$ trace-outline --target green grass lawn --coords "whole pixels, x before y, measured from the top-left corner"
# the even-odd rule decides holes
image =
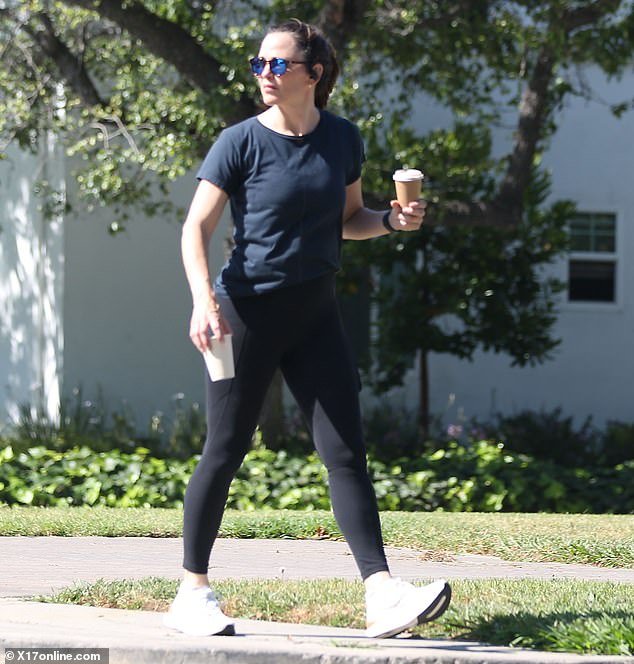
[[[416,628],[416,633],[424,637],[474,640],[494,644],[583,653],[634,655],[634,584],[564,580],[481,580],[452,582],[455,596],[449,611],[435,624]],[[634,515],[493,514],[471,513],[409,513],[385,512],[382,517],[386,544],[407,547],[445,557],[460,553],[493,554],[508,560],[583,563],[612,567],[634,567]],[[361,582],[337,581],[245,581],[227,580],[216,584],[230,614],[236,617],[361,627],[363,618],[363,591]],[[48,508],[0,508],[0,535],[125,536],[180,537],[182,512],[166,509]],[[222,525],[221,536],[240,538],[341,538],[330,512],[266,511],[246,512],[227,511]],[[100,582],[66,589],[48,601],[156,610],[166,609],[177,588],[174,580],[148,579],[141,581]]]
[[[512,646],[552,651],[610,655],[634,655],[634,585],[617,583],[564,580],[478,580],[452,582],[453,600],[449,610],[436,622],[416,628],[412,633],[424,638],[471,640],[503,646]],[[214,583],[214,588],[221,594],[225,611],[234,617],[362,628],[364,613],[362,582],[337,580],[295,581],[267,580],[227,580]],[[107,607],[165,611],[177,588],[177,581],[156,578],[132,581],[101,581],[91,584],[81,584],[40,600]]]
[[[428,513],[383,512],[382,519],[386,544],[440,553],[463,553],[492,554],[508,560],[540,562],[586,563],[609,567],[634,567],[634,515],[596,515],[457,513],[432,512]],[[78,507],[64,508],[0,507],[0,535],[125,536],[178,537],[182,535],[182,514],[180,510],[167,509],[97,508]],[[240,538],[341,538],[340,533],[330,512],[322,511],[277,511],[248,512],[226,511],[220,536]]]

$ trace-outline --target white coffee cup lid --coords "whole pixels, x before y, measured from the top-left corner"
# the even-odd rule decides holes
[[[423,173],[417,169],[399,169],[394,172],[393,176],[393,180],[398,181],[407,181],[422,180],[424,177]]]

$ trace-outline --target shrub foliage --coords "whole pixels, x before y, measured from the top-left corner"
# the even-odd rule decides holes
[[[592,470],[561,465],[507,450],[502,443],[489,440],[474,440],[466,443],[450,440],[431,453],[386,462],[370,456],[369,466],[381,510],[431,511],[473,511],[630,513],[634,511],[634,461]],[[177,507],[182,505],[185,488],[199,456],[194,456],[187,460],[155,457],[146,447],[125,453],[119,450],[94,451],[84,445],[61,451],[36,445],[19,452],[7,446],[0,450],[0,505],[94,505],[142,507]],[[326,471],[315,453],[292,455],[285,451],[271,451],[258,442],[248,455],[231,487],[228,506],[246,511],[264,507],[308,510],[330,508]]]

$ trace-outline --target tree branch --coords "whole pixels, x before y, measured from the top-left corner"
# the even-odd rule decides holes
[[[174,67],[192,87],[198,88],[205,93],[210,93],[228,82],[221,71],[221,63],[208,53],[187,31],[177,24],[158,16],[135,2],[124,2],[120,0],[62,0],[65,4],[77,6],[97,12],[100,16],[113,22],[133,36],[141,40],[149,51]],[[253,114],[256,108],[252,99],[244,97],[235,103],[233,121],[247,117]]]
[[[36,30],[26,25],[25,29],[44,54],[54,62],[66,83],[78,96],[83,104],[87,106],[105,105],[100,97],[81,60],[73,54],[63,41],[58,36],[50,18],[45,12],[41,12],[37,15],[40,20],[44,30]]]
[[[369,0],[327,0],[316,22],[317,26],[321,29],[330,41],[341,60],[345,59],[345,52],[355,32],[361,28],[362,20],[370,4]]]
[[[596,0],[576,9],[568,9],[563,13],[562,24],[565,31],[569,33],[577,29],[594,23],[604,16],[617,11],[621,4],[621,0]]]
[[[419,14],[415,26],[407,28],[407,33],[414,29],[419,30],[423,30],[429,32],[445,28],[457,19],[462,19],[466,21],[471,21],[476,17],[485,17],[489,10],[489,0],[480,0],[476,3],[471,0],[456,0],[452,2],[439,3],[441,8],[441,12],[434,15],[427,15]],[[401,20],[400,15],[401,7],[398,5],[387,5],[379,11],[379,16],[387,16],[390,22],[398,22]]]
[[[522,95],[519,110],[519,117],[514,150],[509,156],[508,168],[502,180],[496,199],[496,204],[511,211],[513,218],[517,218],[521,211],[524,193],[529,183],[533,161],[549,111],[549,89],[554,75],[554,59],[548,47],[543,47],[539,54],[530,79]]]
[[[550,111],[550,87],[554,76],[555,58],[548,46],[544,46],[539,53],[530,79],[522,95],[519,110],[519,115],[515,146],[509,158],[508,167],[495,200],[496,205],[509,211],[511,218],[516,219],[521,215],[523,195],[529,183],[533,160]],[[621,0],[596,0],[584,6],[573,10],[567,10],[556,21],[568,36],[571,32],[586,25],[594,23],[603,16],[618,9]]]

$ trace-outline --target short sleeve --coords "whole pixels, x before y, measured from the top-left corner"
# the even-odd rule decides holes
[[[350,146],[349,157],[346,170],[346,185],[350,185],[361,177],[362,167],[365,160],[365,152],[363,140],[358,127],[352,123],[348,123],[350,130],[350,135],[349,142]]]
[[[211,147],[197,173],[197,180],[207,180],[218,186],[230,196],[235,193],[242,182],[242,161],[240,157],[240,149],[235,132],[226,129],[220,133],[218,138]]]

